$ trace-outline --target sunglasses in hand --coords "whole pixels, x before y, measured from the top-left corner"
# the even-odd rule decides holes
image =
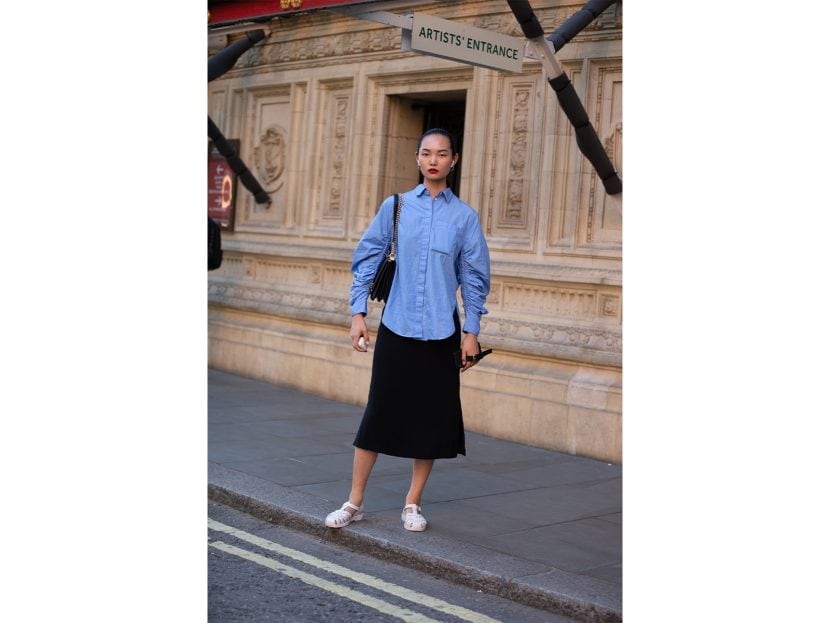
[[[480,345],[479,346],[480,353],[473,355],[468,355],[467,360],[468,362],[472,361],[474,363],[481,361],[484,357],[492,352],[492,349],[489,349],[482,351]],[[454,352],[454,356],[456,367],[460,369],[464,366],[462,352],[459,350]]]

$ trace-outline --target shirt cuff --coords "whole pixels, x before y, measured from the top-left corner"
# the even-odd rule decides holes
[[[361,313],[365,315],[367,314],[367,297],[360,301],[355,301],[351,307],[352,317],[356,314]]]
[[[471,333],[477,336],[480,332],[480,317],[476,314],[465,317],[465,321],[463,329],[464,333]]]

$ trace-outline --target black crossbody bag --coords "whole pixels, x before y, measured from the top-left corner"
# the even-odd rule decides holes
[[[402,206],[402,197],[396,193],[395,197],[395,210],[393,224],[393,234],[392,239],[385,253],[377,267],[375,272],[375,276],[369,290],[370,299],[385,302],[388,298],[395,275],[396,265],[397,237],[399,219]]]

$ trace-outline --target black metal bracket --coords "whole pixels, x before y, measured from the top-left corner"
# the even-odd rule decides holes
[[[251,172],[213,121],[208,116],[208,135],[218,150],[227,160],[229,165],[238,176],[243,185],[253,194],[257,203],[270,205],[271,198]],[[232,68],[241,55],[257,43],[265,38],[265,31],[260,29],[246,32],[245,37],[234,42],[211,57],[208,61],[208,82],[218,78]]]
[[[528,0],[506,0],[523,32],[538,53],[547,74],[549,84],[556,94],[559,103],[574,128],[577,145],[584,156],[589,160],[596,171],[609,195],[619,194],[622,190],[622,183],[595,130],[571,82],[554,55],[553,45],[549,39],[545,39],[543,30]],[[568,24],[569,19],[554,35],[563,40],[560,48],[592,20],[586,22],[584,17],[578,13],[579,18]],[[587,15],[591,15],[603,4],[603,11],[617,0],[592,0],[586,6]],[[558,32],[567,26],[563,33]],[[587,10],[589,4],[592,8]]]

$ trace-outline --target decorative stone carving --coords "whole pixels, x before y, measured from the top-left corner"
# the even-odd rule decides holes
[[[251,279],[256,279],[256,261],[252,258],[243,258],[243,268],[245,277]]]
[[[530,93],[528,88],[515,91],[513,101],[512,140],[510,151],[510,167],[509,172],[510,180],[508,184],[507,200],[505,204],[505,212],[503,216],[503,224],[524,225],[523,213],[525,209],[524,202],[524,191],[526,172],[528,141],[528,104]]]
[[[622,27],[622,2],[617,2],[609,7],[604,11],[595,19],[584,28],[585,31],[598,31],[614,29],[618,29]]]
[[[285,155],[287,148],[287,134],[285,128],[275,124],[266,128],[259,139],[259,143],[255,149],[255,159],[260,181],[267,192],[272,193],[278,191],[284,184],[283,174],[285,169]]]
[[[345,33],[320,37],[309,37],[283,42],[275,43],[269,46],[259,59],[247,58],[246,66],[255,66],[257,60],[264,64],[279,64],[300,61],[323,59],[331,59],[344,56],[389,50],[400,50],[400,30],[393,28],[373,29],[375,30]]]
[[[535,322],[514,317],[506,318],[494,314],[482,316],[481,327],[481,335],[486,336],[496,348],[518,349],[522,352],[539,355],[558,357],[602,364],[621,365],[621,354],[622,338],[619,329],[601,328],[590,328],[555,322]]]
[[[619,297],[613,296],[602,296],[602,315],[608,317],[616,317],[619,313],[619,304],[620,300]]]
[[[328,202],[324,203],[323,217],[339,217],[341,213],[342,189],[343,191],[347,130],[349,97],[342,96],[335,99],[335,112],[332,153],[331,174],[331,184]]]
[[[342,296],[328,295],[323,291],[303,292],[260,287],[254,284],[239,284],[228,282],[211,282],[209,286],[209,297],[212,302],[235,308],[286,317],[298,316],[307,319],[333,324],[340,322],[349,315],[348,299]]]
[[[597,291],[593,290],[539,286],[528,284],[505,283],[503,287],[504,292],[503,309],[511,311],[526,313],[534,313],[547,316],[577,318],[592,320],[597,317],[596,306]]]
[[[493,306],[500,305],[502,300],[502,285],[495,281],[491,283],[491,287],[490,292],[487,298],[486,305]]]
[[[472,20],[456,19],[452,20],[463,23],[466,22],[473,26],[491,31],[517,37],[523,37],[522,31],[511,11],[511,13],[496,15],[482,15],[477,17]],[[535,14],[539,15],[538,9]]]

